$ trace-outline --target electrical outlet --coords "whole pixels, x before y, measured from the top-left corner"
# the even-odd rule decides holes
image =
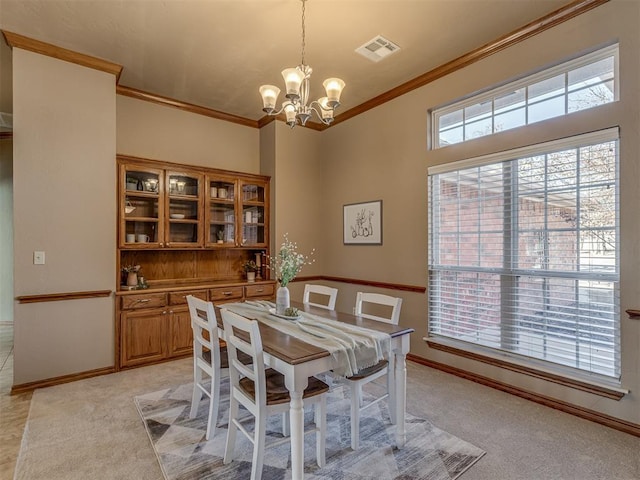
[[[36,265],[44,265],[45,263],[45,252],[43,251],[34,251],[33,256],[33,264]]]

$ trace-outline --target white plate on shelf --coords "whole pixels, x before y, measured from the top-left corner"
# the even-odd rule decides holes
[[[185,214],[170,214],[170,218],[173,219],[185,219]]]
[[[300,314],[296,316],[289,316],[278,314],[276,313],[276,309],[274,308],[269,308],[269,313],[277,317],[288,320],[293,321],[299,320],[303,316]]]

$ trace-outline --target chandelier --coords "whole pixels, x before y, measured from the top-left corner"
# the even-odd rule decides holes
[[[331,124],[334,118],[334,111],[339,105],[340,96],[345,84],[340,78],[328,78],[323,83],[326,92],[326,96],[308,104],[309,96],[309,80],[312,73],[312,68],[305,64],[305,4],[307,0],[302,0],[302,45],[301,64],[294,68],[288,68],[282,71],[286,89],[285,100],[280,109],[276,111],[276,104],[280,89],[273,85],[262,85],[259,90],[263,100],[263,111],[272,116],[278,115],[284,111],[286,118],[286,123],[292,128],[299,122],[303,127],[314,111],[321,122],[327,125]]]

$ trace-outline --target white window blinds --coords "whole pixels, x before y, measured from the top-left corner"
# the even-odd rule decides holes
[[[571,367],[591,373],[618,378],[620,374],[618,223],[618,129],[603,131],[429,169],[429,333]]]

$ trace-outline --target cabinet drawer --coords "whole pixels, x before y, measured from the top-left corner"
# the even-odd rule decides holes
[[[224,301],[232,299],[243,299],[243,286],[236,286],[238,287],[217,288],[209,290],[210,300],[215,303],[215,302]]]
[[[166,293],[146,293],[148,294],[122,296],[121,307],[124,310],[147,308],[156,308],[165,306],[167,302]]]
[[[202,300],[207,301],[207,290],[197,290],[195,291],[187,291],[173,292],[169,293],[169,305],[186,305],[187,301],[186,296],[191,295]]]
[[[257,285],[245,286],[245,297],[272,297],[274,294],[274,284],[261,284]]]

